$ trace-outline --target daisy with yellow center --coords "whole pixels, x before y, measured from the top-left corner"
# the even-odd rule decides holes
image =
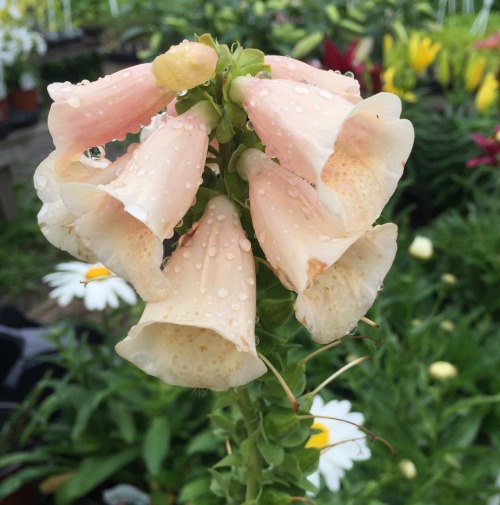
[[[117,308],[121,301],[131,305],[137,304],[137,297],[134,290],[122,279],[116,276],[108,269],[101,264],[92,264],[76,261],[57,264],[56,271],[43,277],[43,281],[53,288],[48,297],[56,299],[59,306],[66,307],[75,297],[83,300],[84,305],[87,310],[103,310],[107,307]]]
[[[306,447],[313,447],[321,450],[318,470],[307,478],[319,488],[321,475],[330,491],[335,492],[340,489],[341,479],[344,475],[346,470],[350,470],[353,466],[353,462],[366,460],[371,457],[371,452],[366,443],[365,433],[355,425],[362,425],[364,421],[363,414],[356,412],[351,412],[351,403],[346,400],[339,401],[333,400],[325,404],[321,397],[316,395],[310,411],[317,418],[311,427],[314,431],[308,442]]]

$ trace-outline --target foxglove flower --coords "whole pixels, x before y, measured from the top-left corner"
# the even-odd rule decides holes
[[[343,235],[341,225],[335,215],[330,214],[319,202],[314,188],[290,171],[285,170],[258,151],[249,149],[240,157],[238,169],[249,181],[250,205],[253,224],[257,238],[271,266],[284,285],[298,293],[295,309],[297,318],[310,330],[314,339],[323,344],[339,338],[351,331],[371,306],[395,257],[397,227],[391,223],[348,235]]]
[[[413,142],[413,129],[408,120],[400,119],[401,103],[397,97],[388,93],[380,93],[354,105],[327,89],[286,80],[266,80],[249,77],[238,77],[232,81],[230,93],[232,99],[242,103],[258,135],[266,146],[266,154],[272,158],[277,158],[282,166],[296,173],[317,187],[319,200],[332,213],[341,219],[345,232],[361,231],[372,225],[395,190],[401,176]]]
[[[181,237],[179,245],[163,271],[171,286],[170,294],[162,300],[148,303],[140,321],[130,332],[127,338],[116,346],[117,352],[149,374],[159,377],[167,383],[185,386],[223,390],[245,384],[265,373],[266,367],[256,354],[255,339],[256,293],[254,262],[250,243],[241,227],[236,207],[227,197],[219,196],[209,201],[204,217],[195,224],[189,233]]]

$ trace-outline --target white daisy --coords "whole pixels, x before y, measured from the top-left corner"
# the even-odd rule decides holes
[[[371,456],[371,452],[366,443],[365,433],[352,424],[362,425],[364,421],[363,414],[356,412],[350,412],[351,406],[350,402],[346,400],[339,401],[333,400],[325,404],[318,394],[314,399],[310,412],[316,417],[312,427],[318,432],[312,435],[306,446],[320,448],[321,452],[318,470],[307,478],[319,488],[320,484],[320,474],[324,477],[326,484],[330,491],[335,492],[340,489],[340,480],[344,475],[346,470],[350,470],[353,466],[353,461],[368,460]],[[332,417],[344,420],[344,421],[329,419],[325,417]]]
[[[131,305],[137,303],[137,297],[135,291],[121,278],[117,277],[109,270],[100,263],[92,264],[76,261],[57,264],[56,271],[43,277],[43,281],[55,288],[50,292],[49,297],[57,299],[57,303],[63,307],[67,306],[73,298],[82,298],[86,310],[102,310],[107,306],[114,308],[119,307],[119,298]]]

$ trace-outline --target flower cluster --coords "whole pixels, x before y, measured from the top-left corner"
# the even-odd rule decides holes
[[[43,55],[46,50],[46,43],[40,34],[29,29],[26,25],[20,24],[16,14],[17,10],[13,7],[8,10],[12,21],[8,23],[3,23],[0,27],[0,99],[6,96],[7,92],[6,88],[7,84],[14,79],[19,80],[23,73],[19,67],[23,67],[28,58],[33,54]],[[18,81],[15,85],[19,85]]]
[[[397,186],[413,142],[412,124],[400,118],[401,100],[386,92],[362,101],[358,83],[352,77],[320,70],[288,57],[266,56],[255,50],[236,47],[233,52],[204,35],[198,42],[183,42],[149,64],[141,64],[92,82],[51,84],[48,91],[54,101],[47,119],[56,149],[38,168],[33,179],[43,206],[39,214],[40,227],[49,241],[85,262],[99,262],[131,283],[147,304],[141,320],[117,346],[118,353],[149,373],[171,384],[222,390],[242,385],[265,373],[266,368],[256,351],[255,323],[257,290],[254,254],[275,273],[285,287],[296,293],[295,314],[319,343],[331,342],[352,330],[372,304],[396,253],[396,225],[373,226]],[[131,144],[126,153],[112,162],[104,157],[104,144],[137,131],[161,111],[141,143]],[[175,251],[165,259],[165,251],[174,246]]]

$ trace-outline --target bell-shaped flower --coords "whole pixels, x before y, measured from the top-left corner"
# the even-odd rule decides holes
[[[194,224],[191,230],[180,238],[179,245],[162,273],[171,285],[171,290],[165,299],[148,303],[138,325],[134,326],[125,340],[116,345],[117,352],[149,374],[159,377],[167,383],[176,385],[223,390],[245,384],[265,373],[266,367],[256,354],[255,337],[256,294],[254,262],[250,244],[241,226],[236,208],[226,196],[218,196],[209,201],[205,213],[200,221]]]
[[[284,79],[315,86],[322,88],[331,92],[354,104],[360,102],[362,99],[360,95],[360,83],[352,77],[347,76],[333,70],[326,71],[312,66],[304,62],[285,56],[265,55],[265,63],[271,66],[271,70],[273,79]]]
[[[149,124],[152,117],[175,97],[175,91],[166,91],[155,83],[152,73],[152,65],[146,62],[101,78],[93,82],[83,82],[78,85],[74,85],[68,82],[48,85],[48,93],[54,101],[50,109],[48,120],[48,126],[58,153],[58,159],[70,158],[78,161],[82,152],[92,147],[103,145],[115,139],[125,138],[126,134],[139,131],[142,125]]]
[[[341,217],[346,233],[366,229],[376,220],[395,189],[412,146],[414,134],[410,121],[399,119],[402,104],[397,96],[387,93],[380,93],[354,105],[325,89],[285,80],[264,80],[248,77],[239,77],[233,80],[230,91],[231,100],[242,103],[258,135],[266,146],[266,154],[270,157],[276,157],[284,168],[290,169],[317,187],[320,201],[333,213]]]
[[[256,236],[271,266],[284,285],[298,293],[295,309],[297,317],[311,332],[314,339],[322,343],[329,342],[348,333],[371,306],[394,259],[396,248],[396,225],[388,224],[346,236],[341,234],[336,217],[330,214],[319,202],[314,188],[295,174],[285,170],[254,148],[243,152],[238,161],[237,169],[249,182],[250,208]]]
[[[295,305],[295,313],[298,320],[311,332],[313,339],[320,343],[328,343],[347,334],[355,328],[358,322],[366,313],[373,303],[393,262],[396,252],[397,227],[390,222],[373,228],[360,237],[339,259],[336,263],[316,276],[308,288],[299,293]]]
[[[347,236],[343,235],[340,221],[325,209],[318,200],[316,191],[311,185],[292,172],[282,168],[257,149],[247,149],[240,157],[237,164],[237,170],[249,183],[250,208],[254,230],[259,243],[275,273],[286,287],[298,293],[306,289],[311,283],[314,277],[332,265],[364,232],[360,232]]]
[[[57,247],[68,252],[82,261],[93,263],[98,261],[97,257],[83,242],[75,232],[74,227],[76,216],[71,213],[61,199],[61,187],[71,182],[82,182],[93,185],[107,184],[112,181],[130,160],[137,144],[132,144],[125,155],[121,157],[113,163],[108,160],[94,160],[82,155],[79,161],[68,160],[56,170],[57,151],[52,152],[37,168],[34,175],[34,185],[38,195],[44,204],[38,214],[38,223],[47,240]]]
[[[118,176],[110,184],[98,185],[79,183],[65,184],[60,190],[63,201],[70,213],[77,217],[73,230],[106,267],[132,283],[145,300],[154,300],[164,297],[166,287],[160,271],[163,256],[162,241],[173,236],[174,229],[192,204],[200,184],[208,147],[208,138],[213,120],[203,101],[181,116],[167,120],[156,130],[134,151],[130,160]]]

